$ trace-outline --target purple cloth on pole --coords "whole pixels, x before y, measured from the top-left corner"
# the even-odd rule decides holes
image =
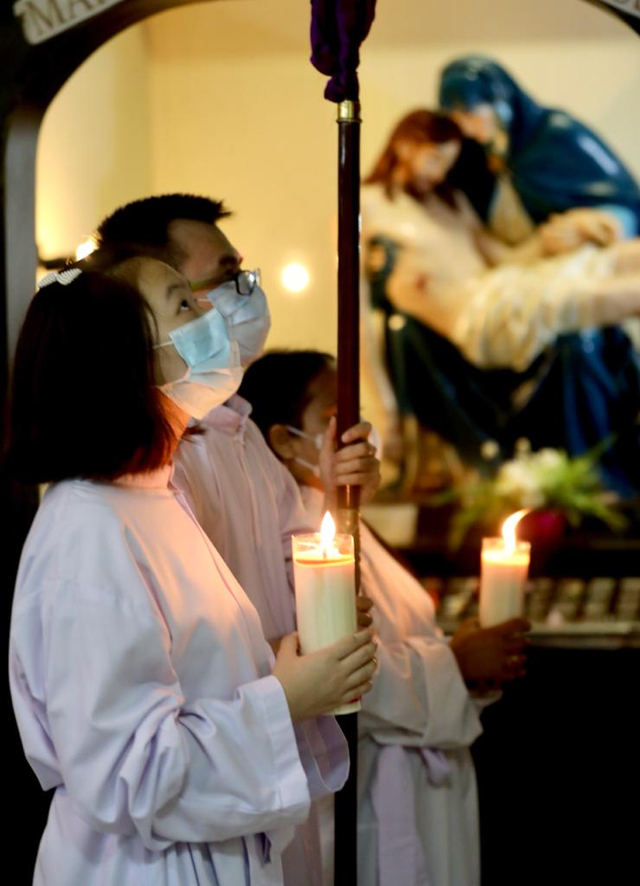
[[[311,0],[312,13],[311,18],[311,42],[312,50],[311,61],[316,69],[331,78],[325,90],[325,97],[329,100],[338,103],[344,100],[358,101],[359,95],[359,86],[357,74],[360,46],[368,34],[375,15],[375,0]]]

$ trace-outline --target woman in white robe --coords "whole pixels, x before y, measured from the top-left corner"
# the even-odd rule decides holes
[[[360,886],[476,886],[480,880],[477,792],[470,746],[482,731],[479,716],[481,708],[497,694],[472,695],[468,686],[491,682],[497,686],[524,673],[524,641],[521,635],[528,622],[518,618],[486,631],[468,623],[448,643],[436,625],[433,602],[417,581],[393,558],[363,524],[361,531],[362,590],[373,600],[379,663],[373,689],[364,699],[359,721],[359,830],[358,879]],[[319,439],[336,410],[336,373],[330,356],[314,352],[270,352],[247,369],[240,394],[252,402],[254,420],[273,449],[299,482],[309,518],[319,527],[323,497],[318,471]]]
[[[65,271],[39,290],[31,304],[16,351],[10,465],[23,481],[51,481],[23,549],[14,601],[10,642],[10,679],[15,711],[26,755],[43,788],[55,791],[33,878],[38,886],[233,884],[282,884],[280,852],[308,811],[310,799],[341,787],[348,765],[343,741],[333,717],[312,718],[353,695],[353,683],[369,684],[374,647],[366,630],[319,655],[298,657],[295,634],[285,638],[275,665],[256,612],[170,482],[171,456],[189,417],[229,396],[240,381],[225,331],[202,319],[185,280],[168,266],[150,259],[135,259],[108,273]]]

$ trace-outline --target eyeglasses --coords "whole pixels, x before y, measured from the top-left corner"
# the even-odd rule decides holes
[[[189,282],[190,291],[196,292],[205,289],[213,290],[223,285],[231,280],[235,282],[236,290],[239,295],[247,296],[251,295],[256,287],[260,284],[261,278],[261,273],[259,268],[251,271],[245,270],[241,270],[222,281],[218,278],[212,278],[196,281]]]

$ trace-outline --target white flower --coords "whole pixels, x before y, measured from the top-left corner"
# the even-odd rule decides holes
[[[458,522],[461,530],[486,517],[493,520],[491,515],[523,508],[534,510],[550,505],[564,510],[572,523],[578,523],[583,515],[597,516],[613,529],[620,528],[625,522],[623,517],[617,513],[599,484],[595,467],[591,457],[570,458],[566,452],[548,447],[536,452],[530,450],[528,441],[522,440],[518,444],[516,457],[500,466],[493,480],[482,481],[475,488],[472,484],[460,492],[461,503],[468,513]]]
[[[550,448],[544,448],[532,454],[531,461],[535,463],[536,467],[547,470],[555,470],[566,464],[567,459],[564,453],[558,450]]]
[[[523,507],[537,507],[544,503],[544,497],[541,492],[539,480],[531,470],[526,459],[517,459],[503,463],[499,470],[495,482],[495,490],[498,496],[517,499]]]

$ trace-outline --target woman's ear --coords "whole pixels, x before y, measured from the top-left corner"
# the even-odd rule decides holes
[[[269,445],[274,452],[281,460],[286,461],[294,457],[293,446],[291,436],[285,426],[281,424],[274,424],[269,429],[267,435]]]

